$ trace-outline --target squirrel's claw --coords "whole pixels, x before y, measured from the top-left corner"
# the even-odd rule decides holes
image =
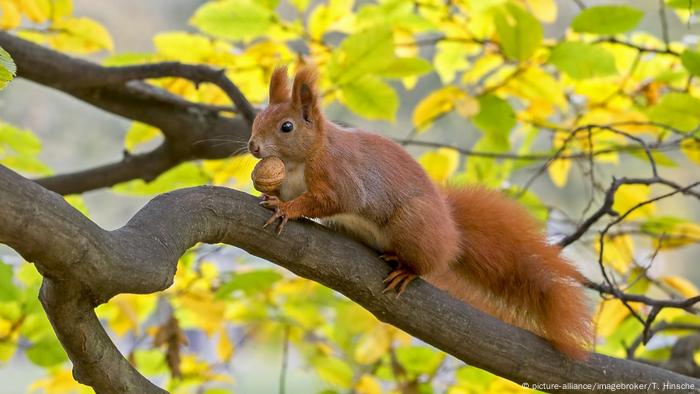
[[[278,197],[264,194],[262,196],[262,201],[259,202],[260,205],[268,209],[277,209],[282,203],[282,202]]]
[[[280,235],[284,227],[288,220],[288,216],[279,207],[275,207],[275,211],[271,217],[267,220],[263,226],[265,228],[276,221],[277,219],[281,219],[280,223],[277,227],[277,235]]]
[[[384,288],[383,293],[393,290],[397,292],[396,298],[398,298],[405,290],[410,283],[417,278],[417,275],[410,271],[399,266],[399,267],[392,271],[383,281],[386,285],[385,290]]]

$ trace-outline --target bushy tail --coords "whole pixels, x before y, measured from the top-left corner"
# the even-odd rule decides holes
[[[539,225],[523,207],[498,192],[478,187],[448,188],[444,192],[462,236],[461,245],[462,255],[449,271],[430,275],[425,279],[479,309],[509,323],[531,331],[549,340],[558,350],[572,358],[585,358],[593,338],[591,317],[582,285],[583,277],[573,266],[562,258],[558,247],[547,244]]]

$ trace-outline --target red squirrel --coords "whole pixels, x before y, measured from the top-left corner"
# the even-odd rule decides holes
[[[559,248],[546,242],[537,222],[519,205],[498,192],[475,186],[457,188],[436,186],[417,162],[398,144],[382,136],[360,130],[343,128],[327,120],[321,110],[321,99],[316,87],[317,74],[314,68],[307,66],[297,72],[290,92],[286,68],[277,68],[272,74],[269,92],[269,106],[258,114],[254,121],[248,149],[257,158],[275,156],[283,160],[287,172],[277,195],[263,195],[261,205],[275,212],[264,226],[278,222],[279,232],[288,220],[303,217],[318,218],[331,227],[342,231],[381,253],[384,259],[397,261],[397,266],[384,281],[387,290],[395,290],[399,294],[418,276],[477,308],[502,320],[545,337],[560,351],[572,358],[585,358],[592,339],[591,319],[582,284],[583,277],[572,265],[560,257]]]

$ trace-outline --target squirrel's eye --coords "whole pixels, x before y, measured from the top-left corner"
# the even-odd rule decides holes
[[[280,128],[281,131],[287,133],[292,131],[294,127],[293,128],[293,124],[289,121],[287,121],[283,123]]]

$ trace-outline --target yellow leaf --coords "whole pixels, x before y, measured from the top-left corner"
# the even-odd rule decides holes
[[[0,29],[7,30],[12,29],[20,25],[21,20],[21,16],[16,4],[15,4],[9,0],[2,0],[0,3],[0,11],[2,12],[2,16],[0,18]]]
[[[692,297],[696,296],[700,294],[700,292],[695,285],[688,280],[684,278],[677,276],[663,276],[659,279],[664,283],[685,297]]]
[[[258,160],[249,154],[243,154],[230,159],[220,160],[208,160],[203,163],[203,169],[212,179],[213,185],[229,185],[238,189],[251,185],[251,173]]]
[[[468,84],[474,84],[484,78],[487,74],[492,72],[503,64],[504,61],[502,55],[492,54],[486,54],[479,57],[469,69],[465,71],[462,77],[462,82]]]
[[[211,365],[205,361],[199,360],[195,355],[183,355],[181,362],[181,368],[182,374],[188,378],[195,378],[199,380],[208,381],[232,383],[233,381],[230,375],[215,373],[212,369]]]
[[[571,160],[567,159],[557,159],[550,164],[548,168],[548,172],[552,181],[557,187],[561,188],[565,186],[567,182],[569,173],[571,166]],[[564,151],[563,155],[566,155],[568,151]]]
[[[28,391],[32,393],[39,391],[43,392],[45,394],[73,394],[77,392],[89,392],[91,391],[86,391],[87,387],[82,385],[74,380],[70,369],[64,368],[55,368],[50,371],[50,375],[36,381],[29,386]]]
[[[308,32],[312,39],[317,41],[322,39],[326,32],[333,30],[348,32],[355,14],[351,10],[355,0],[331,0],[326,4],[322,4],[318,6],[313,10],[308,19]]]
[[[693,139],[686,139],[681,142],[680,148],[681,146],[681,151],[685,154],[688,159],[696,163],[700,163],[700,141]]]
[[[644,201],[649,200],[650,188],[648,185],[622,185],[615,194],[613,209],[620,214],[623,214]],[[655,205],[651,203],[636,209],[626,217],[632,219],[651,216],[655,211]]]
[[[419,56],[419,49],[415,42],[415,39],[412,32],[409,29],[397,28],[393,31],[394,41],[396,44],[395,52],[398,57],[408,57],[410,58]]]
[[[457,101],[466,97],[467,95],[464,91],[454,86],[446,86],[431,93],[420,101],[415,108],[413,115],[413,125],[419,130],[423,130],[433,121],[439,116],[453,110]]]
[[[12,329],[12,324],[9,320],[0,319],[0,338],[6,337],[11,331]]]
[[[598,312],[596,315],[596,321],[597,333],[599,336],[606,337],[615,332],[617,328],[625,319],[630,313],[626,306],[620,301],[616,299],[609,300],[605,300],[600,303]]]
[[[381,394],[382,392],[381,386],[377,380],[377,379],[370,375],[366,374],[363,374],[356,384],[354,392],[358,394]]]
[[[120,294],[111,299],[108,304],[101,305],[98,309],[99,316],[106,319],[110,327],[117,335],[121,336],[130,331],[139,334],[140,323],[146,319],[155,308],[157,296],[153,295]]]
[[[633,259],[633,254],[634,246],[632,238],[630,235],[617,235],[613,237],[606,236],[604,240],[603,258],[603,262],[612,267],[617,271],[621,273],[627,272],[626,271]],[[594,245],[596,253],[600,253],[600,244],[597,240]]]
[[[567,109],[568,105],[563,88],[562,83],[541,68],[537,67],[528,67],[525,71],[509,81],[505,88],[506,91],[515,95],[529,100],[534,103],[548,103],[550,108],[554,105],[563,110]]]
[[[542,22],[551,23],[555,21],[557,17],[557,12],[558,10],[556,2],[553,0],[525,0],[527,7],[537,19],[541,20]]]
[[[169,59],[178,60],[185,62],[206,62],[207,59],[214,54],[214,45],[211,39],[201,35],[192,33],[175,31],[156,34],[153,38],[153,43],[158,53]]]
[[[73,4],[72,0],[51,0],[52,2],[51,17],[54,21],[71,15],[73,11]]]
[[[390,344],[390,337],[389,333],[384,325],[378,325],[373,329],[363,334],[359,339],[354,351],[354,360],[361,364],[371,364],[377,361],[388,351]]]
[[[113,41],[111,36],[107,30],[99,23],[91,19],[84,17],[80,18],[64,18],[57,21],[53,24],[53,28],[60,31],[52,36],[49,41],[54,48],[59,50],[84,54],[88,54],[102,50],[113,51]]]
[[[191,290],[173,299],[173,305],[184,329],[194,327],[201,329],[210,335],[218,331],[222,328],[226,306],[224,302],[215,299],[214,294],[206,289],[191,289]]]
[[[533,391],[520,385],[505,379],[501,378],[495,378],[489,386],[487,394],[507,394],[526,393],[530,393]]]
[[[45,22],[48,18],[51,10],[51,5],[49,0],[19,0],[19,5],[21,12],[27,16],[32,22],[41,23]]]
[[[138,122],[134,122],[127,132],[125,139],[125,148],[129,151],[133,151],[136,147],[152,140],[161,135],[161,133],[159,129],[143,123]]]
[[[216,349],[216,352],[218,357],[221,361],[225,361],[229,360],[232,356],[234,351],[234,346],[230,339],[230,338],[225,329],[221,329],[219,339]]]
[[[420,156],[418,160],[428,174],[434,181],[439,183],[444,182],[457,170],[460,159],[459,153],[457,150],[450,148],[440,148],[436,150],[427,152]]]

